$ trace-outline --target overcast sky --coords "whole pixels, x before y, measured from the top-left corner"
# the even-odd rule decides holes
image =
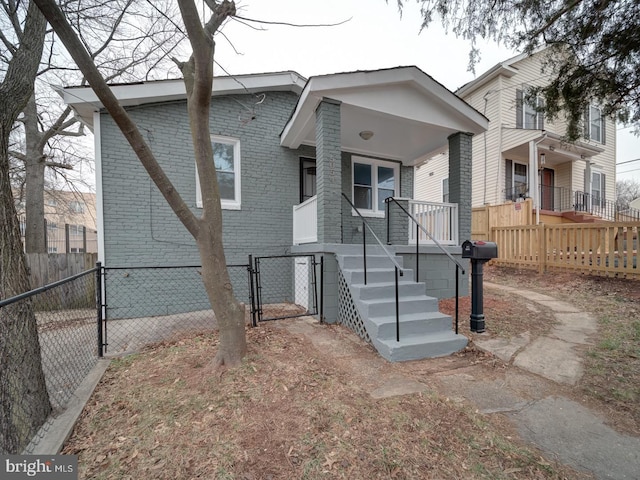
[[[216,67],[216,75],[233,74],[258,73],[293,70],[306,77],[322,74],[410,65],[416,65],[452,91],[474,78],[474,74],[468,71],[469,42],[456,38],[450,32],[447,36],[438,21],[420,33],[421,18],[418,5],[412,0],[407,0],[401,17],[398,11],[396,0],[328,0],[317,1],[303,0],[239,0],[240,16],[254,19],[301,24],[331,24],[349,20],[342,25],[323,28],[298,28],[282,26],[251,24],[265,31],[258,31],[234,21],[228,23],[217,37],[216,60],[220,65]],[[630,130],[618,125],[618,163],[640,158],[640,139],[632,135]],[[518,53],[493,44],[481,44],[482,59],[476,70],[478,75],[500,62]],[[618,179],[634,178],[640,182],[640,161],[623,164],[618,169]]]

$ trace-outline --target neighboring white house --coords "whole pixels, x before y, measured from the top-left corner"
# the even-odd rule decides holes
[[[543,99],[527,100],[527,88],[544,85],[548,77],[541,68],[545,50],[531,55],[519,55],[498,64],[455,93],[489,119],[489,130],[473,137],[472,196],[472,206],[494,205],[529,197],[541,213],[558,216],[578,211],[604,216],[608,206],[615,200],[615,173],[616,130],[614,120],[603,116],[597,105],[592,105],[585,114],[585,136],[580,140],[569,144],[563,140],[567,125],[562,117],[550,122],[534,108]],[[448,201],[448,152],[443,151],[416,169],[416,199],[432,201]]]

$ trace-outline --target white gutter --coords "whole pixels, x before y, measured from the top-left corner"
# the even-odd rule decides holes
[[[96,182],[96,212],[98,255],[98,261],[104,265],[105,259],[104,230],[104,206],[103,195],[102,172],[101,143],[101,135],[100,112],[93,112],[93,119],[94,149],[94,154]]]

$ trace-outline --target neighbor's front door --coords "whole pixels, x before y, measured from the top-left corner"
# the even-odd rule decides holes
[[[541,209],[554,211],[554,170],[546,168],[541,169]]]

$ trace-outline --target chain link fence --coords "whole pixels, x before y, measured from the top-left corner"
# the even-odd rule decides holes
[[[190,333],[203,333],[217,329],[216,321],[203,285],[200,266],[178,266],[174,267],[148,267],[118,268],[104,267],[103,289],[104,319],[103,325],[104,353],[109,356],[118,355],[138,351],[146,345],[171,340],[177,336]],[[241,302],[245,303],[248,320],[251,307],[251,282],[249,265],[227,265],[235,296]]]
[[[114,268],[98,266],[93,269],[0,302],[0,316],[4,335],[0,335],[0,352],[10,352],[0,367],[0,454],[32,453],[51,425],[54,418],[65,410],[75,391],[103,355],[116,356],[136,352],[148,345],[171,340],[185,334],[208,332],[218,328],[203,285],[200,266]],[[316,276],[317,264],[312,256],[258,257],[253,267],[249,264],[227,266],[235,296],[246,305],[246,323],[259,314],[260,321],[317,313],[318,298]],[[42,394],[41,402],[25,401],[39,387]]]
[[[3,352],[8,352],[9,359],[3,358],[2,375],[0,382],[0,405],[3,424],[2,444],[0,450],[4,454],[31,453],[49,427],[53,418],[63,411],[78,387],[98,361],[96,294],[96,268],[69,278],[0,302],[0,316],[4,325]],[[42,391],[43,395],[34,398],[36,391]],[[43,380],[46,386],[46,393],[41,389]]]

